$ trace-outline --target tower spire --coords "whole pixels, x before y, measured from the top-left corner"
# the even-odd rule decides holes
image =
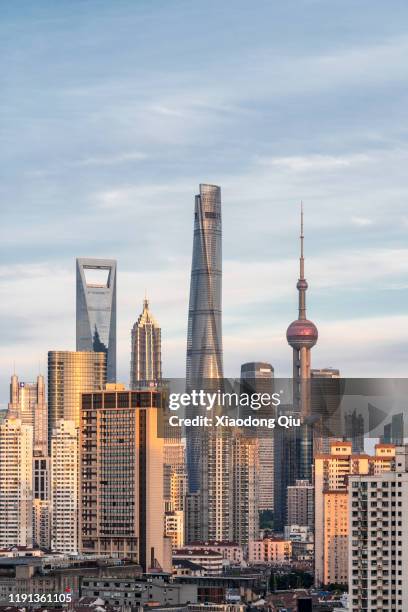
[[[299,314],[298,318],[302,320],[306,319],[306,292],[308,285],[304,275],[304,221],[303,202],[301,202],[300,227],[300,266],[299,277],[297,287],[299,294]]]

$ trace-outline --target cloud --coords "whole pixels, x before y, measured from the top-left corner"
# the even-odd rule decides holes
[[[73,163],[73,165],[82,166],[103,166],[116,165],[133,161],[142,161],[148,158],[147,154],[140,152],[126,152],[115,155],[96,157],[91,157],[85,158]]]

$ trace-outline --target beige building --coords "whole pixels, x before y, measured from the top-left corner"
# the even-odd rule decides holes
[[[250,540],[256,540],[259,536],[259,472],[260,468],[259,451],[259,439],[238,433],[232,437],[232,487],[231,491],[232,499],[231,519],[232,527],[231,540],[241,546],[248,545]]]
[[[179,510],[177,511],[171,511],[165,513],[165,527],[164,531],[166,536],[171,539],[173,549],[174,548],[182,548],[184,545],[184,512]]]
[[[73,421],[78,429],[80,422],[81,393],[103,389],[106,382],[106,356],[105,352],[79,351],[49,351],[48,356],[48,399],[49,421],[49,437],[51,437],[52,431],[55,427],[58,420],[63,419]]]
[[[5,548],[11,546],[20,546],[31,547],[33,543],[33,493],[32,489],[33,481],[32,463],[33,449],[33,427],[22,423],[21,419],[11,417],[5,419],[0,426],[0,548]]]
[[[248,560],[250,564],[257,564],[261,563],[274,564],[286,564],[291,562],[292,558],[292,542],[288,540],[276,538],[265,538],[262,540],[250,541],[248,551]]]
[[[164,464],[163,481],[163,492],[165,503],[169,510],[176,511],[184,511],[185,496],[187,492],[187,476],[185,458],[185,447],[180,438],[170,438],[165,437],[163,449]]]
[[[43,375],[38,375],[36,383],[31,383],[19,381],[18,376],[14,374],[11,378],[10,387],[10,401],[8,405],[8,415],[15,418],[21,419],[22,423],[33,427],[33,451],[43,455],[47,455],[48,435],[48,414],[45,393],[45,383]]]
[[[51,521],[50,504],[49,500],[33,499],[33,538],[34,544],[40,547],[49,549],[51,545]]]
[[[352,442],[335,442],[331,443],[330,454],[316,455],[314,463],[315,506],[315,582],[316,586],[332,584],[347,584],[348,578],[348,539],[349,535],[348,512],[348,479],[351,474],[377,474],[391,470],[395,454],[395,447],[387,444],[377,444],[375,448],[375,455],[371,456],[364,454],[352,455]]]
[[[408,574],[408,531],[406,518],[408,509],[408,446],[396,448],[395,470],[373,475],[351,476],[349,483],[350,491],[348,509],[350,527],[349,550],[349,612],[358,612],[365,610],[372,612],[406,612],[408,608],[408,586],[406,578]]]
[[[171,544],[164,536],[163,456],[163,438],[158,437],[158,419],[160,415],[162,397],[159,391],[129,391],[122,385],[107,384],[105,391],[83,394],[82,401],[80,439],[80,549],[82,553],[105,554],[132,559],[140,563],[145,571],[156,569],[171,570]]]
[[[78,433],[74,422],[61,419],[56,424],[52,432],[51,441],[51,546],[53,550],[65,553],[76,553],[78,549]]]

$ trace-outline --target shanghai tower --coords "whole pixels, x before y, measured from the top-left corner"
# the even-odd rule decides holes
[[[223,379],[222,328],[222,236],[221,211],[221,191],[219,186],[200,183],[200,192],[195,198],[194,231],[188,324],[186,371],[186,382],[187,390],[202,388],[208,384],[209,379]],[[202,443],[200,431],[191,431],[195,428],[189,428],[187,439],[187,462],[189,481],[189,489],[192,494],[200,489],[200,472]],[[217,388],[219,383],[215,381]]]

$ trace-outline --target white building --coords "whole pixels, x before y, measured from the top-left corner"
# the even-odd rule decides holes
[[[78,549],[78,437],[74,421],[59,420],[53,430],[51,440],[51,546],[53,550],[65,553],[76,553]]]
[[[39,375],[35,383],[31,383],[19,381],[18,376],[14,374],[11,378],[10,387],[10,401],[8,405],[8,416],[20,419],[24,425],[31,425],[33,428],[33,450],[38,453],[43,455],[47,455],[48,433],[48,414],[45,396],[45,383],[43,375]]]
[[[179,510],[177,511],[165,512],[165,523],[164,534],[171,539],[173,549],[174,548],[182,548],[184,545],[184,512]]]
[[[238,544],[233,542],[213,541],[209,541],[209,542],[189,544],[187,548],[193,550],[197,550],[197,549],[214,551],[222,555],[224,561],[224,565],[241,565],[244,560],[244,553],[243,548]]]
[[[396,448],[395,471],[372,475],[350,476],[349,519],[351,534],[349,542],[349,612],[358,612],[365,610],[372,612],[406,612],[408,608],[408,525],[407,521],[408,503],[408,446]]]
[[[33,427],[22,423],[20,419],[11,417],[5,419],[0,426],[0,548],[11,546],[18,546],[31,547],[33,543],[33,494],[32,487],[33,475],[32,470],[33,440]]]
[[[203,567],[205,571],[206,575],[218,575],[222,574],[223,566],[223,558],[221,554],[205,548],[190,548],[180,549],[173,552],[173,561],[178,560],[188,560],[195,564]]]

